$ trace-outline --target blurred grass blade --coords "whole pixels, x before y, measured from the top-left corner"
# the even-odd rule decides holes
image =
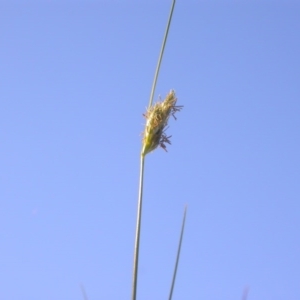
[[[247,300],[249,291],[249,287],[246,287],[244,290],[242,298],[242,300]]]
[[[184,212],[183,220],[182,225],[180,237],[177,254],[175,266],[174,270],[172,283],[169,296],[169,300],[171,300],[174,288],[176,277],[177,271],[180,255],[181,248],[184,231],[185,221],[186,217],[187,207],[186,205]]]
[[[88,300],[88,298],[83,284],[80,284],[80,286],[84,300]]]

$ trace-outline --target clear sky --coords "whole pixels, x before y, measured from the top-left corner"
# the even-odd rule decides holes
[[[130,299],[134,240],[138,190],[139,157],[144,120],[142,115],[148,103],[152,81],[170,7],[172,1],[0,1],[0,220],[0,298],[10,300],[83,300],[80,284],[84,285],[89,300],[104,299]],[[164,97],[172,88],[176,91],[179,105],[185,105],[175,121],[170,119],[168,132],[173,138],[167,152],[158,149],[146,157],[146,165],[138,292],[138,300],[168,299],[184,206],[188,204],[187,220],[176,284],[173,299],[240,300],[245,288],[249,288],[248,300],[300,300],[300,80],[300,1],[205,1],[177,0],[155,97]]]

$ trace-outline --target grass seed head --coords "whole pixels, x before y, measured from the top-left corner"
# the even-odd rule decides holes
[[[167,136],[165,133],[168,124],[168,120],[171,114],[176,120],[175,113],[181,110],[183,106],[176,106],[177,99],[173,90],[171,90],[163,102],[158,102],[154,105],[150,107],[144,115],[146,119],[146,123],[143,140],[142,155],[143,156],[154,150],[159,146],[163,148],[166,152],[166,143],[171,144],[170,140],[169,140],[171,136]]]

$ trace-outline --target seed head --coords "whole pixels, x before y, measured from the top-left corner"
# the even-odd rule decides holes
[[[158,102],[154,105],[150,107],[144,115],[147,121],[146,122],[145,130],[143,134],[144,135],[143,139],[142,156],[144,156],[155,149],[159,146],[163,148],[166,152],[166,143],[171,144],[170,140],[171,136],[167,136],[165,132],[168,124],[168,120],[171,114],[176,120],[175,113],[181,110],[183,106],[176,106],[177,99],[173,90],[171,90],[163,102]]]

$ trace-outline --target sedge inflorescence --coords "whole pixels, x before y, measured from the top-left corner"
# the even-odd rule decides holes
[[[171,114],[176,120],[175,113],[181,110],[183,106],[176,106],[177,99],[173,90],[172,89],[166,97],[164,101],[158,102],[154,105],[150,107],[144,115],[147,121],[146,122],[145,130],[143,134],[143,139],[142,156],[144,156],[150,152],[154,150],[159,146],[163,148],[167,152],[166,144],[171,144],[170,140],[171,136],[167,136],[165,132],[168,124],[168,120]]]

